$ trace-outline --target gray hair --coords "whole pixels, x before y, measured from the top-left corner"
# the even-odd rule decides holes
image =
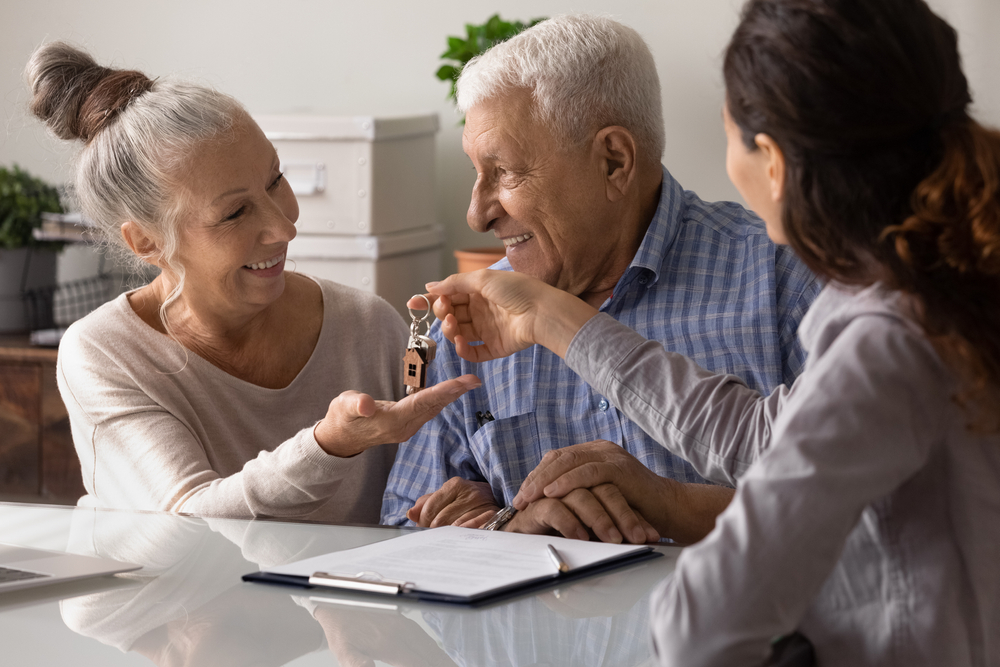
[[[234,98],[203,86],[168,80],[151,80],[139,72],[102,68],[87,53],[60,41],[39,46],[27,64],[24,75],[32,94],[31,109],[61,139],[85,141],[76,164],[75,193],[81,212],[98,228],[106,245],[141,265],[144,258],[133,255],[119,231],[123,223],[130,220],[145,234],[159,243],[159,259],[177,275],[180,283],[160,307],[165,325],[165,308],[179,296],[184,282],[184,268],[176,260],[179,237],[179,217],[183,204],[175,177],[197,143],[229,134],[238,118],[247,113]]]
[[[657,162],[662,157],[665,141],[659,79],[649,47],[635,30],[609,18],[589,15],[554,16],[471,60],[464,68],[457,84],[458,107],[464,113],[483,101],[505,95],[516,89],[526,89],[532,92],[537,116],[559,137],[574,146],[581,146],[590,133],[611,125],[622,125],[635,136],[641,154]]]

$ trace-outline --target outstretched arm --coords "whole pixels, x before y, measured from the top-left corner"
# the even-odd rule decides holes
[[[465,375],[458,378],[446,380],[396,402],[375,400],[369,395],[354,391],[345,391],[331,402],[326,417],[314,426],[314,435],[319,446],[329,454],[341,457],[350,457],[379,444],[405,441],[414,435],[420,427],[440,413],[442,409],[468,391],[480,385],[479,379],[472,375]]]
[[[434,304],[434,312],[442,322],[442,333],[455,344],[459,355],[466,360],[477,362],[504,357],[537,343],[564,357],[569,343],[581,326],[599,311],[575,296],[528,276],[514,272],[482,270],[470,273],[453,275],[443,281],[426,285],[431,294],[438,297]],[[482,342],[472,347],[471,342]]]
[[[564,358],[569,366],[651,436],[675,454],[689,461],[704,478],[731,486],[769,444],[774,421],[788,390],[783,386],[767,398],[748,388],[738,377],[711,373],[687,358],[664,349],[660,343],[651,341],[573,296],[522,274],[486,270],[453,276],[427,287],[438,297],[433,309],[442,320],[442,332],[455,343],[457,352],[466,359],[479,361],[506,355],[534,344],[541,344]]]

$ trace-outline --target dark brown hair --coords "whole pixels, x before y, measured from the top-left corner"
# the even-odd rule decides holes
[[[135,99],[152,88],[154,82],[140,72],[132,70],[116,70],[100,66],[86,53],[67,44],[57,42],[45,46],[44,57],[32,59],[34,67],[28,74],[33,89],[30,110],[37,117],[46,122],[56,135],[65,140],[80,139],[87,143],[104,127],[111,122]]]
[[[782,224],[791,247],[816,274],[848,284],[867,285],[878,281],[912,296],[927,336],[964,382],[957,399],[971,409],[977,426],[991,430],[1000,427],[1000,163],[1000,133],[980,126],[966,111],[971,99],[958,52],[956,32],[921,0],[749,0],[725,54],[724,72],[729,112],[751,150],[758,132],[772,136],[787,159]]]

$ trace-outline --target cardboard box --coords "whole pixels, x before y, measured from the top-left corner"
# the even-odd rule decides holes
[[[445,231],[439,225],[425,228],[374,236],[359,235],[349,236],[300,234],[289,243],[287,269],[326,279],[379,295],[388,301],[409,322],[405,303],[412,295],[425,292],[424,285],[428,282],[441,279],[442,251]]]
[[[436,224],[434,207],[435,137],[439,125],[436,113],[401,117],[350,117],[287,115],[255,115],[255,119],[276,148],[285,174],[298,198],[300,213],[298,228],[304,234],[379,235]]]

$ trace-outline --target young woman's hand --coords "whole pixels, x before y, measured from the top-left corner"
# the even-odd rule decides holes
[[[505,271],[482,270],[469,273],[453,275],[443,281],[426,285],[430,294],[435,297],[434,312],[442,322],[441,332],[456,345],[458,355],[469,361],[478,362],[507,356],[535,344],[541,344],[562,357],[577,330],[598,311],[574,296],[527,275]],[[469,345],[479,341],[481,345]]]

